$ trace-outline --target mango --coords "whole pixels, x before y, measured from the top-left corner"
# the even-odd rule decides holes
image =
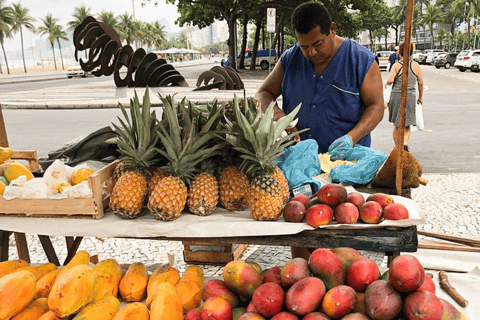
[[[290,288],[293,284],[302,279],[310,276],[310,270],[307,261],[302,258],[298,257],[290,260],[282,267],[281,272],[281,281],[284,288]]]
[[[365,291],[370,284],[379,279],[380,275],[379,269],[376,263],[372,260],[366,257],[362,257],[352,263],[346,273],[346,284],[351,287],[357,292],[361,292]]]
[[[334,207],[341,203],[345,202],[347,198],[347,191],[345,187],[341,185],[337,184],[327,184],[322,186],[317,193],[317,197],[320,203],[326,204],[332,207]]]
[[[405,316],[409,319],[442,319],[444,312],[444,307],[440,299],[434,294],[428,291],[421,291],[417,290],[406,297],[403,304],[403,312]]]
[[[303,316],[318,309],[326,292],[325,286],[322,280],[316,277],[307,277],[297,282],[287,291],[285,300],[286,308],[291,312],[298,316]]]
[[[251,298],[255,290],[263,283],[262,276],[259,272],[246,262],[240,261],[231,261],[224,267],[223,274],[223,279],[229,288],[238,294],[247,298]]]
[[[324,248],[320,248],[313,251],[310,256],[309,263],[310,269],[313,275],[321,279],[324,283],[327,290],[329,290],[334,287],[338,285],[344,284],[345,280],[345,270],[342,263],[338,257],[329,249]]]
[[[261,316],[269,318],[273,316],[282,311],[283,306],[285,298],[284,290],[281,286],[275,283],[270,282],[261,285],[256,289],[252,297],[253,304],[254,304],[257,311]]]
[[[322,302],[322,307],[324,312],[329,316],[333,318],[340,318],[350,313],[354,310],[357,301],[356,294],[354,289],[348,286],[344,285],[339,285],[331,289],[326,293]]]
[[[375,319],[393,319],[401,312],[403,303],[401,295],[396,291],[388,281],[384,280],[377,280],[370,285],[365,292],[365,307],[368,315]]]

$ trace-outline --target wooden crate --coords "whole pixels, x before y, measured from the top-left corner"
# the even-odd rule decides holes
[[[104,216],[104,212],[108,206],[109,194],[105,192],[103,186],[106,181],[111,178],[117,162],[116,161],[107,165],[88,177],[89,185],[93,192],[93,197],[89,198],[41,199],[24,199],[18,198],[10,200],[6,200],[0,197],[0,215],[14,215],[40,217],[67,217],[100,219]],[[39,170],[38,161],[36,151],[14,151],[11,159],[18,160],[27,160],[33,171]]]
[[[214,243],[207,241],[194,241],[196,242],[183,241],[184,249],[183,254],[185,263],[200,264],[223,265],[231,261],[236,260],[241,256],[248,246],[248,244],[229,244],[227,245]]]

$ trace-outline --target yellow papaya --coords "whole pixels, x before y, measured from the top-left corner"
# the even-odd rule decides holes
[[[148,276],[145,264],[140,262],[136,262],[131,264],[127,271],[125,275],[121,280],[119,286],[119,291],[121,296],[124,301],[129,302],[137,302],[145,299],[148,280]]]
[[[63,267],[58,275],[59,276],[64,272],[65,272],[80,264],[87,265],[89,264],[90,256],[89,252],[83,251],[78,251],[70,261]]]
[[[123,308],[116,313],[112,320],[149,320],[150,314],[148,308],[143,303],[139,302],[134,302],[128,304]]]
[[[175,268],[168,265],[163,265],[158,268],[153,272],[148,281],[147,288],[147,297],[146,304],[148,308],[152,301],[154,293],[159,284],[166,282],[170,283],[173,287],[177,284],[180,279],[180,275],[179,271]]]
[[[12,157],[13,153],[13,151],[9,148],[4,147],[0,147],[0,164],[4,163],[5,161],[10,159]]]
[[[72,185],[75,185],[80,183],[87,179],[90,175],[94,173],[94,171],[90,168],[82,168],[73,172],[71,177]]]
[[[27,167],[22,164],[18,162],[13,161],[5,165],[4,170],[4,174],[6,178],[9,183],[14,180],[23,175],[25,175],[27,179],[27,181],[33,179],[34,177],[32,173]]]
[[[33,273],[37,280],[37,281],[45,275],[50,272],[57,269],[57,266],[53,263],[49,262],[38,266],[30,266],[21,268],[18,270],[27,270]]]
[[[175,287],[179,298],[181,302],[185,313],[200,306],[202,300],[201,297],[201,293],[204,280],[204,276],[203,269],[198,266],[189,266],[184,273],[179,281]]]
[[[67,320],[71,318],[69,317],[64,317],[66,318],[60,317],[54,312],[50,310],[48,311],[38,318],[38,320]]]
[[[77,315],[72,320],[111,320],[114,316],[120,309],[120,301],[116,297],[110,296],[105,296],[103,299],[96,301],[90,303],[83,307]]]
[[[118,289],[119,283],[122,277],[122,271],[120,265],[113,259],[107,259],[100,262],[92,268],[97,276],[97,282],[94,290],[94,294],[93,301],[101,299],[106,295],[112,295],[116,297],[118,293]]]
[[[80,264],[64,272],[60,272],[54,284],[48,297],[48,303],[50,310],[54,311],[59,317],[66,317],[79,311],[84,306],[91,302],[92,302],[93,292],[96,282],[96,275],[91,267],[84,264]]]
[[[183,307],[174,287],[168,282],[162,282],[157,288],[155,296],[151,304],[150,311],[150,320],[183,320]]]
[[[36,291],[35,298],[37,299],[41,297],[48,297],[48,296],[55,281],[60,271],[60,269],[56,269],[51,271],[36,281]]]
[[[5,275],[10,273],[21,268],[29,266],[29,265],[26,261],[18,259],[19,260],[11,260],[0,262],[0,278],[1,278]]]
[[[0,183],[0,196],[1,196],[3,195],[6,188],[6,186],[1,180]]]
[[[35,294],[35,286],[36,280],[34,274],[26,270],[21,270],[10,273],[0,278],[0,320],[10,319],[17,314],[31,303]]]
[[[26,320],[37,319],[49,310],[48,305],[48,299],[44,297],[33,300],[26,308],[25,308],[18,314],[11,319],[12,320]]]

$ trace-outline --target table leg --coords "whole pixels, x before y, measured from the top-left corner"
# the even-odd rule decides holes
[[[72,243],[71,240],[72,239],[65,239],[67,240],[67,244],[68,252],[67,257],[64,262],[63,265],[66,265],[75,255],[83,239],[83,237],[76,237]],[[72,238],[73,240],[73,237],[69,237]],[[69,245],[70,242],[70,247]]]
[[[58,266],[60,266],[60,264],[54,248],[51,241],[49,236],[43,235],[38,235],[39,239],[41,243],[45,253],[47,256],[48,260]]]
[[[15,232],[14,234],[19,258],[29,263],[31,262],[30,259],[25,233],[19,233]]]
[[[0,262],[3,261],[7,261],[9,257],[9,239],[11,232],[8,231],[0,230]]]
[[[396,257],[400,256],[400,252],[388,252],[384,253],[387,255],[387,266],[390,267],[391,263]]]

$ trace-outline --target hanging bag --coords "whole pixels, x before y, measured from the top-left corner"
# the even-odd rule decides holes
[[[425,127],[424,126],[423,107],[422,104],[417,103],[416,106],[416,125],[419,131],[424,131]]]

